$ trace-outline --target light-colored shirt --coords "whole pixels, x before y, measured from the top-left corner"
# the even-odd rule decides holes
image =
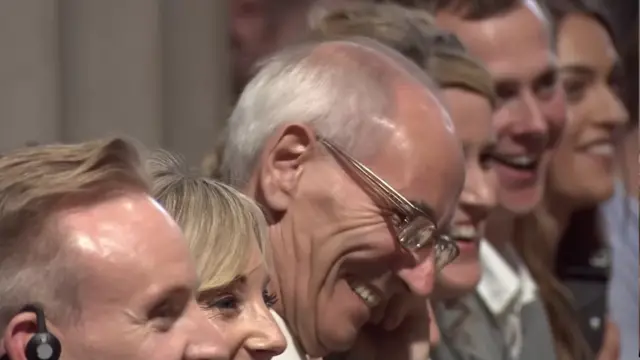
[[[271,310],[272,315],[278,326],[282,332],[286,340],[287,344],[286,350],[281,354],[272,358],[274,360],[309,360],[305,353],[300,347],[293,337],[285,321],[273,310]]]
[[[476,291],[489,311],[494,317],[502,332],[512,359],[518,359],[523,345],[523,332],[521,318],[521,311],[524,306],[536,300],[537,287],[528,270],[520,258],[514,254],[515,269],[488,241],[484,240],[480,242],[480,258],[482,266],[482,276]]]
[[[639,237],[638,200],[627,195],[623,185],[618,183],[613,197],[600,207],[604,220],[606,235],[611,247],[612,270],[608,294],[609,310],[611,318],[619,326],[621,337],[621,359],[631,359],[636,358],[638,351],[639,316],[638,309],[639,300],[638,295],[638,282]]]

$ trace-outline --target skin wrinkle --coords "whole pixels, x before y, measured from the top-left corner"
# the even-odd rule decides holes
[[[424,267],[425,274],[412,273],[405,262],[397,260],[399,245],[389,231],[388,224],[367,194],[332,157],[315,150],[313,130],[305,125],[285,125],[268,140],[246,191],[251,195],[260,194],[266,208],[273,206],[275,222],[270,224],[270,236],[272,240],[280,306],[276,308],[283,316],[309,356],[322,356],[328,352],[343,350],[353,342],[364,318],[361,302],[345,282],[344,275],[354,276],[379,289],[389,298],[409,296],[408,280],[418,291],[430,293],[434,281],[432,267]],[[430,86],[431,82],[408,77],[409,72],[396,65],[387,54],[342,42],[320,45],[312,54],[315,62],[327,57],[326,66],[342,66],[344,52],[334,59],[332,49],[368,55],[356,58],[390,77],[390,91],[396,106],[389,122],[393,133],[379,144],[376,156],[358,159],[409,199],[424,202],[435,210],[437,223],[445,221],[451,216],[451,204],[459,194],[464,182],[464,165],[463,156],[450,119]],[[300,128],[308,132],[301,136]],[[390,309],[396,313],[402,309]],[[403,139],[399,145],[396,139]]]
[[[125,192],[95,204],[75,207],[57,212],[54,221],[65,233],[65,243],[83,275],[79,290],[79,297],[83,311],[77,322],[73,324],[55,323],[51,328],[65,345],[65,359],[144,359],[153,358],[172,359],[227,358],[228,350],[224,348],[221,334],[210,324],[195,302],[196,275],[179,228],[156,203],[145,194],[138,192]],[[184,301],[185,309],[175,320],[171,329],[164,332],[158,330],[158,319],[150,320],[147,316],[150,304],[155,304],[162,299],[157,297],[166,289],[174,290],[169,301]]]

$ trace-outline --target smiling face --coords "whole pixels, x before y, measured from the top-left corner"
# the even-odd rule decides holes
[[[614,182],[615,146],[621,140],[620,133],[628,119],[628,115],[616,91],[621,75],[617,54],[610,35],[604,26],[594,18],[585,15],[573,14],[568,16],[560,23],[558,38],[558,52],[561,69],[561,79],[567,95],[569,120],[567,127],[552,161],[550,180],[553,193],[571,201],[575,206],[590,205],[605,200],[612,194]]]
[[[426,296],[432,292],[434,277],[434,258],[431,252],[410,253],[402,249],[392,225],[397,210],[374,201],[359,183],[316,138],[312,130],[302,125],[288,125],[271,144],[258,181],[260,188],[257,192],[278,220],[269,228],[281,301],[277,308],[307,353],[313,357],[348,349],[354,342],[362,326],[371,321],[380,321],[399,310],[400,299],[413,295]],[[431,212],[433,222],[438,225],[448,222],[464,179],[463,162],[458,142],[451,128],[446,126],[449,117],[441,105],[423,86],[412,84],[399,84],[395,92],[397,107],[389,135],[378,146],[377,157],[359,160],[406,198]]]
[[[481,95],[460,89],[450,88],[443,91],[445,100],[449,107],[456,131],[464,150],[466,161],[466,176],[464,188],[450,226],[450,233],[460,249],[460,256],[439,274],[437,285],[436,296],[440,299],[456,298],[473,290],[480,280],[481,270],[479,259],[479,240],[483,238],[487,218],[490,212],[497,204],[497,180],[493,165],[493,153],[495,145],[495,136],[492,125],[493,110],[488,100]]]
[[[59,215],[60,227],[69,237],[69,250],[82,268],[82,273],[79,294],[81,312],[77,320],[66,324],[55,324],[55,331],[62,343],[64,360],[88,359],[105,360],[113,359],[136,360],[230,359],[230,350],[219,330],[209,322],[204,311],[197,304],[195,294],[198,284],[196,273],[180,229],[161,208],[146,195],[141,193],[128,193],[94,205],[66,210]]]
[[[277,301],[277,296],[268,290],[269,277],[265,268],[259,248],[255,245],[245,273],[241,274],[232,282],[221,287],[201,291],[198,297],[198,302],[208,310],[210,318],[225,335],[226,341],[234,351],[233,360],[267,360],[283,352],[287,345],[283,335],[274,320],[269,310]]]
[[[498,192],[500,205],[515,213],[527,213],[541,200],[549,160],[556,141],[562,130],[566,117],[564,99],[556,80],[556,67],[549,30],[534,2],[525,1],[506,14],[481,20],[466,20],[454,13],[443,11],[436,16],[439,25],[456,33],[472,55],[483,61],[495,81],[499,107],[494,116],[494,126],[498,134],[496,171],[500,184]]]

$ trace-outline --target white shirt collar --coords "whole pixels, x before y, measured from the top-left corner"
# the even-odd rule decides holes
[[[480,241],[480,257],[483,273],[477,289],[478,294],[492,314],[497,317],[502,315],[506,312],[513,311],[518,311],[523,306],[534,301],[536,298],[537,287],[528,270],[522,261],[518,258],[515,270],[511,267],[500,253],[486,240]],[[513,305],[517,309],[512,309]]]
[[[271,310],[271,313],[275,321],[282,332],[286,340],[287,344],[285,351],[281,354],[271,359],[275,360],[307,360],[308,358],[305,353],[294,339],[285,322],[274,310]]]

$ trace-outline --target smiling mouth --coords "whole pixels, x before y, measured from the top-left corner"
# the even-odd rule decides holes
[[[476,242],[480,239],[480,235],[476,227],[472,225],[456,225],[451,228],[450,232],[450,236],[457,241],[466,242]]]
[[[495,161],[502,165],[518,170],[527,171],[531,171],[535,170],[538,166],[539,162],[539,156],[529,155],[516,155],[518,156],[510,155],[501,155],[497,154],[499,155],[495,155]]]
[[[382,299],[373,288],[361,282],[353,280],[346,281],[354,293],[360,297],[367,306],[372,309],[379,305]]]

